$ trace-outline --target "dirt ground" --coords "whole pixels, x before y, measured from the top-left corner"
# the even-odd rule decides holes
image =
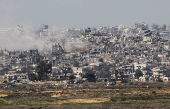
[[[149,104],[151,105],[147,104],[131,104],[127,105],[126,103],[126,105],[122,104],[117,104],[119,105],[113,105],[109,106],[105,105],[76,105],[78,106],[70,105],[59,105],[43,106],[34,106],[32,107],[18,106],[4,107],[0,107],[0,109],[170,109],[170,105],[168,104]]]
[[[42,90],[41,88],[34,90],[25,91],[23,90],[16,91],[12,90],[0,90],[0,109],[170,109],[170,85],[164,84],[151,84],[147,83],[149,84],[135,85],[118,85],[106,87],[105,86],[96,88],[97,89],[85,89],[87,88],[81,89],[65,89],[58,90],[60,89]],[[15,87],[22,88],[26,86],[24,86],[17,86]]]

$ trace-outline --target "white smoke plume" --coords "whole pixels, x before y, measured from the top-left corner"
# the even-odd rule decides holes
[[[56,44],[59,43],[65,50],[67,49],[78,48],[82,48],[87,46],[88,44],[87,42],[83,42],[79,39],[79,35],[75,36],[72,36],[72,33],[68,32],[69,31],[58,29],[60,28],[54,29],[55,28],[48,30],[52,33],[51,34],[50,36],[46,36],[42,38],[37,35],[40,33],[36,33],[33,29],[25,29],[24,27],[24,31],[21,35],[17,36],[14,36],[15,28],[12,30],[10,30],[5,33],[1,34],[0,35],[0,49],[2,50],[6,49],[11,51],[16,50],[23,50],[38,49],[39,51],[43,50],[44,46],[47,49],[51,50],[52,44]]]
[[[6,49],[11,51],[14,50],[22,50],[37,49],[42,50],[45,45],[47,48],[48,44],[47,46],[46,41],[43,40],[38,37],[34,32],[26,30],[28,31],[24,32],[23,33],[21,36],[13,37],[13,31],[9,31],[3,34],[0,34],[0,44],[1,50],[2,50]]]
[[[22,50],[37,49],[41,50],[45,47],[51,49],[53,43],[59,43],[64,46],[65,49],[69,49],[75,47],[80,47],[84,46],[81,42],[76,40],[79,38],[73,38],[69,32],[65,30],[61,30],[60,28],[56,26],[52,26],[50,32],[51,36],[44,39],[42,39],[36,34],[35,33],[33,29],[26,29],[27,27],[32,28],[32,26],[31,22],[25,22],[21,21],[19,25],[23,26],[26,30],[22,35],[15,37],[13,37],[13,35],[16,25],[16,20],[18,17],[14,14],[17,14],[19,9],[19,8],[12,4],[4,0],[2,0],[0,4],[0,16],[1,14],[0,21],[0,49],[2,50],[6,49],[11,51],[14,50]],[[12,28],[14,29],[9,29],[8,31],[3,33],[1,30],[5,29],[3,28]],[[54,39],[54,41],[50,41],[53,39]],[[49,40],[48,42],[47,44],[47,40]]]
[[[54,29],[54,26],[51,30],[51,34],[53,35],[52,39],[53,37],[53,42],[55,43],[59,43],[65,50],[69,49],[69,50],[73,48],[82,48],[87,46],[89,44],[86,42],[84,42],[80,39],[81,35],[81,30],[79,31],[72,30],[74,31],[60,30],[60,29],[55,27]]]

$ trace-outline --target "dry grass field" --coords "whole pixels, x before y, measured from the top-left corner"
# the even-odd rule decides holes
[[[32,91],[16,91],[4,90],[0,90],[0,108],[7,108],[5,109],[12,108],[30,108],[34,109],[38,108],[42,108],[46,109],[51,108],[56,108],[56,107],[64,109],[68,107],[74,109],[82,106],[84,108],[96,108],[100,109],[115,108],[126,108],[130,107],[137,108],[155,108],[153,109],[160,108],[169,108],[170,106],[170,84],[158,83],[157,84],[153,84],[133,85],[119,85],[106,87],[106,86],[101,87],[97,87],[97,85],[95,89],[69,89],[61,90],[57,89],[51,90],[44,90],[36,89]],[[95,82],[94,84],[90,84],[91,86],[94,85],[95,87]]]

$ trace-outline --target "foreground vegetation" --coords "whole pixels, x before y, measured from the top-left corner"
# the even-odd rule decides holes
[[[32,91],[7,91],[1,90],[0,93],[0,106],[27,106],[48,105],[96,105],[94,104],[101,105],[105,105],[110,106],[114,104],[116,105],[121,104],[129,104],[127,105],[134,104],[170,104],[169,102],[170,96],[170,89],[169,84],[159,83],[152,84],[132,85],[122,85],[97,87],[97,85],[98,84],[92,83],[90,84],[85,84],[92,87],[96,87],[95,89],[86,89],[68,90],[70,89],[62,90],[55,89],[53,90],[44,90],[36,89]],[[58,87],[60,86],[55,86]]]

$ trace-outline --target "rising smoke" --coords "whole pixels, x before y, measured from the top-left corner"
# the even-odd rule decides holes
[[[40,38],[38,34],[32,29],[27,29],[22,35],[15,37],[13,37],[13,35],[15,28],[6,32],[2,34],[0,34],[0,49],[2,50],[6,49],[11,51],[14,50],[22,50],[37,49],[41,50],[45,47],[51,49],[52,45],[52,44],[59,43],[66,49],[69,49],[75,47],[83,47],[87,44],[82,43],[80,40],[76,40],[79,38],[73,38],[69,32],[65,30],[64,31],[59,28],[56,26],[52,26],[50,34],[52,34],[51,35],[44,39]],[[17,24],[15,23],[19,22],[19,24],[27,28],[27,27],[31,28],[31,22],[28,23],[28,21],[24,21],[24,19],[20,20],[20,16],[16,16],[16,15],[20,15],[20,8],[10,3],[5,0],[1,0],[0,7],[0,16],[1,14],[0,21],[0,28],[12,28],[16,26]]]
[[[10,51],[19,50],[23,50],[38,49],[40,51],[44,49],[44,46],[47,49],[51,50],[52,44],[56,44],[59,43],[65,50],[75,48],[82,48],[88,45],[89,44],[82,42],[83,41],[79,40],[79,36],[75,37],[72,37],[70,32],[69,32],[65,30],[55,29],[54,28],[49,31],[51,31],[51,35],[50,36],[46,36],[43,38],[41,38],[38,34],[40,33],[36,33],[33,29],[25,29],[23,33],[17,36],[14,36],[15,29],[12,29],[6,32],[7,33],[0,34],[0,49],[2,50],[6,49]]]
[[[45,44],[47,46],[46,42],[40,39],[37,35],[30,31],[23,32],[25,33],[23,34],[22,35],[17,37],[13,37],[13,31],[9,31],[4,34],[0,34],[0,44],[1,50],[2,50],[6,49],[11,51],[14,50],[22,50],[37,49],[42,50]]]

